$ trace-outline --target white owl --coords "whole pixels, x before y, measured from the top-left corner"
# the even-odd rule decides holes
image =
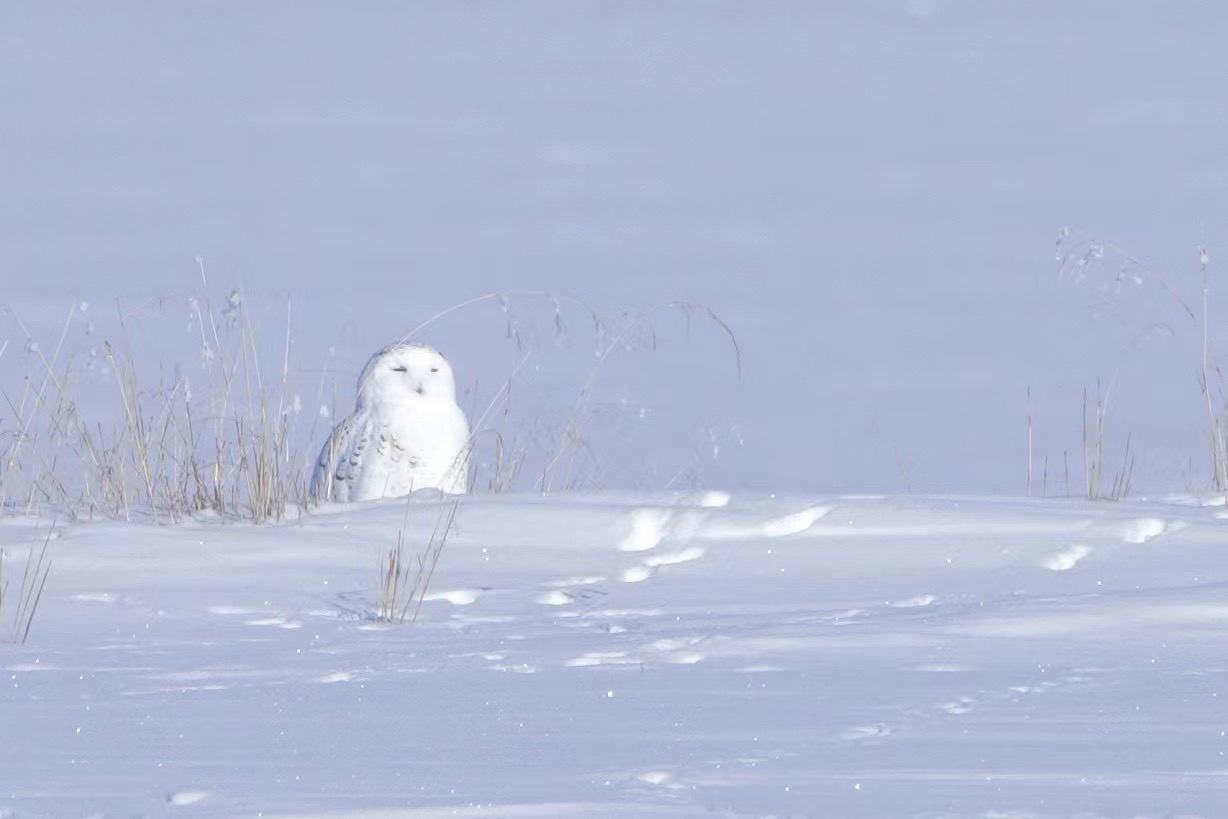
[[[355,412],[335,427],[320,454],[311,481],[310,496],[315,500],[358,501],[405,495],[417,489],[432,488],[458,494],[467,492],[470,430],[465,415],[456,402],[455,380],[450,364],[438,351],[421,343],[401,342],[380,350],[369,361],[358,379]]]

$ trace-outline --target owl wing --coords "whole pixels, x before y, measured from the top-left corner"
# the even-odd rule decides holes
[[[363,462],[370,440],[370,424],[354,416],[346,418],[336,426],[323,446],[315,467],[311,482],[310,497],[317,502],[328,500],[347,501],[352,487],[361,472]]]

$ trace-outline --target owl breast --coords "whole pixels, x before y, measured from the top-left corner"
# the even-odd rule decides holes
[[[469,430],[462,412],[454,406],[393,415],[369,414],[352,418],[352,431],[332,455],[332,487],[328,492],[316,491],[317,496],[345,502],[402,496],[420,489],[435,488],[452,493],[465,493],[467,489]],[[330,447],[327,443],[317,470],[327,467]]]

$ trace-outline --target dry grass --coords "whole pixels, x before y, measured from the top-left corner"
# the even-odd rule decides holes
[[[585,430],[593,415],[593,397],[607,361],[612,354],[627,347],[636,339],[655,348],[655,334],[651,323],[654,316],[665,311],[679,311],[689,325],[695,314],[702,315],[726,335],[733,351],[738,378],[741,379],[741,354],[737,339],[731,328],[707,306],[683,302],[670,302],[648,310],[609,333],[598,334],[602,342],[597,351],[596,360],[570,406],[563,428],[546,459],[536,483],[536,488],[542,491],[549,491],[559,486],[571,486],[583,457],[590,455],[585,443]]]
[[[1228,383],[1211,344],[1212,329],[1210,258],[1206,248],[1200,246],[1197,258],[1200,293],[1199,309],[1195,310],[1174,285],[1173,278],[1159,273],[1155,267],[1116,246],[1092,237],[1085,232],[1066,228],[1059,234],[1057,259],[1060,276],[1078,283],[1083,282],[1111,257],[1117,261],[1117,271],[1111,286],[1117,289],[1124,283],[1157,285],[1198,331],[1200,336],[1197,382],[1206,427],[1207,453],[1210,469],[1209,483],[1213,490],[1228,499]],[[1126,436],[1120,467],[1106,487],[1105,448],[1108,395],[1102,394],[1098,383],[1094,403],[1084,389],[1082,421],[1083,441],[1084,493],[1086,497],[1115,499],[1129,494],[1133,485],[1135,462],[1132,436]],[[1033,458],[1031,401],[1029,393],[1028,430],[1028,484],[1030,493]]]
[[[741,352],[731,327],[706,306],[684,302],[670,302],[616,322],[609,322],[585,303],[544,293],[491,293],[442,310],[404,335],[402,341],[415,339],[432,324],[457,311],[485,304],[497,305],[504,317],[507,340],[513,345],[515,357],[509,374],[479,411],[471,408],[472,429],[469,446],[476,451],[476,469],[470,483],[495,493],[531,487],[537,491],[585,489],[593,483],[601,459],[586,433],[600,410],[595,396],[612,355],[655,350],[658,338],[652,321],[667,313],[678,314],[689,325],[697,315],[716,328],[730,343],[737,377],[741,378]],[[548,307],[555,339],[569,334],[567,312],[580,315],[593,334],[593,362],[574,389],[562,393],[572,395],[561,418],[552,415],[548,407],[526,403],[523,412],[516,412],[522,393],[527,394],[525,371],[540,365],[542,343],[532,323],[521,320],[516,308],[525,302]],[[406,541],[403,526],[379,566],[379,605],[376,619],[386,622],[413,623],[417,617],[460,507],[455,501],[442,509],[429,542],[415,551]],[[557,403],[559,392],[551,391],[548,397]]]
[[[1199,264],[1202,295],[1201,306],[1201,363],[1199,380],[1205,414],[1207,438],[1211,456],[1214,488],[1228,500],[1228,445],[1225,440],[1228,429],[1228,390],[1225,386],[1224,374],[1212,350],[1210,342],[1210,291],[1209,256],[1205,248],[1199,248]]]
[[[89,321],[85,305],[72,307],[48,351],[32,340],[25,349],[31,370],[16,387],[0,386],[0,511],[21,514],[45,504],[72,519],[103,517],[174,522],[202,512],[255,523],[276,520],[307,505],[307,479],[325,429],[316,429],[316,413],[302,414],[297,388],[302,372],[292,361],[292,303],[285,303],[284,323],[254,320],[241,294],[233,290],[219,305],[203,294],[182,304],[161,298],[128,310],[116,305],[114,333],[96,345],[92,357],[69,349],[70,330]],[[489,397],[470,409],[474,469],[470,487],[497,492],[601,487],[612,442],[592,432],[618,413],[598,397],[611,358],[658,349],[657,325],[672,313],[688,327],[697,316],[729,340],[734,369],[740,374],[742,356],[731,328],[705,305],[672,301],[631,317],[608,320],[584,303],[547,293],[489,293],[442,310],[404,335],[409,340],[458,311],[492,305],[500,311],[514,355],[508,374]],[[134,343],[146,320],[185,307],[199,346],[199,368],[149,369],[151,342]],[[546,352],[585,345],[591,333],[591,357],[572,388],[562,387]],[[89,419],[77,400],[84,378],[104,378],[102,421]],[[260,353],[269,334],[279,334],[276,362],[268,367]],[[333,361],[320,376],[320,399],[339,375]],[[540,371],[551,372],[555,383],[545,386],[533,380]],[[198,258],[202,294],[209,293],[209,280]],[[14,315],[15,328],[29,339],[34,334]],[[586,331],[571,331],[568,319],[579,316]],[[0,357],[14,354],[7,342],[0,346]]]
[[[1128,495],[1133,485],[1135,462],[1131,446],[1132,439],[1128,434],[1126,438],[1121,467],[1112,474],[1112,483],[1106,487],[1105,481],[1108,474],[1106,462],[1106,433],[1109,404],[1109,393],[1102,390],[1098,381],[1093,403],[1086,387],[1082,394],[1082,458],[1084,477],[1084,497],[1093,500],[1117,500]]]
[[[149,311],[165,309],[166,301],[151,302],[129,312],[118,306],[116,337],[102,341],[98,358],[91,362],[65,353],[65,338],[85,309],[74,306],[50,355],[32,341],[27,348],[37,367],[15,394],[3,390],[0,418],[0,452],[5,468],[0,481],[0,510],[29,513],[43,503],[73,518],[98,516],[173,522],[202,511],[257,523],[281,518],[302,502],[305,482],[290,446],[290,419],[298,414],[298,399],[290,396],[290,303],[286,305],[285,340],[278,375],[269,379],[262,370],[251,318],[240,294],[233,290],[219,310],[205,297],[188,301],[189,317],[199,331],[203,389],[196,395],[190,377],[178,366],[170,375],[162,369],[153,380],[144,374],[130,338],[133,324]],[[111,422],[88,421],[78,406],[78,386],[87,364],[104,373],[112,394]],[[30,338],[29,329],[15,316],[16,326]]]
[[[44,539],[31,545],[25,560],[21,583],[17,589],[10,627],[0,631],[0,640],[16,644],[24,644],[27,640],[45,588],[50,569],[51,562],[47,555],[48,546],[54,531],[54,523]],[[0,613],[5,612],[12,599],[9,590],[10,580],[6,573],[7,554],[0,549]]]
[[[436,569],[453,527],[459,506],[459,502],[453,501],[445,506],[441,511],[429,541],[420,552],[411,555],[405,543],[404,526],[398,531],[396,543],[380,563],[380,601],[376,619],[381,622],[413,624],[417,619]]]
[[[1082,391],[1081,432],[1079,454],[1083,481],[1078,493],[1090,500],[1117,500],[1129,495],[1134,485],[1136,464],[1131,435],[1126,436],[1119,467],[1113,472],[1108,459],[1108,423],[1111,391],[1106,391],[1098,381],[1093,394],[1086,386]],[[1027,394],[1027,496],[1033,496],[1035,461],[1032,399],[1030,387]],[[1063,451],[1062,457],[1064,496],[1071,497],[1075,494],[1070,475],[1069,451]],[[1049,461],[1047,455],[1041,459],[1040,497],[1050,497]]]
[[[589,432],[601,413],[597,394],[612,356],[655,351],[658,345],[657,324],[669,313],[683,320],[688,336],[696,317],[715,329],[729,343],[734,371],[740,381],[742,364],[740,347],[733,329],[707,305],[672,300],[634,315],[611,321],[583,301],[541,292],[503,292],[484,294],[441,311],[404,334],[402,341],[412,340],[436,322],[460,310],[486,305],[497,305],[505,323],[505,337],[514,346],[515,359],[509,374],[483,408],[471,408],[472,429],[470,445],[477,455],[471,485],[493,492],[521,490],[549,491],[596,488],[604,461]],[[568,315],[579,316],[592,333],[592,363],[571,388],[550,390],[547,402],[532,403],[524,374],[541,366],[544,347],[537,323],[521,319],[522,308],[546,306],[555,340],[572,334]],[[557,412],[560,406],[566,406],[560,417]],[[571,396],[560,403],[559,396]]]
[[[307,482],[324,429],[294,427],[301,408],[295,388],[299,370],[291,360],[292,303],[287,299],[276,365],[265,367],[255,327],[270,328],[271,321],[254,321],[241,294],[234,290],[217,306],[205,295],[187,300],[187,314],[199,341],[200,387],[179,367],[149,375],[147,347],[133,342],[145,316],[183,306],[161,298],[128,311],[116,305],[116,330],[93,359],[68,352],[70,329],[87,320],[85,306],[72,307],[49,354],[31,340],[26,351],[34,369],[14,391],[0,388],[0,512],[30,513],[46,505],[73,519],[103,517],[173,522],[202,513],[259,524],[307,507]],[[442,310],[403,336],[408,341],[455,312],[487,305],[500,310],[514,356],[506,376],[480,405],[470,409],[474,469],[469,486],[494,492],[596,488],[612,443],[593,432],[612,415],[600,392],[613,358],[658,350],[658,325],[669,315],[680,319],[688,335],[696,318],[717,331],[732,349],[732,371],[741,376],[741,353],[734,331],[707,306],[688,302],[668,302],[633,316],[609,320],[582,302],[543,293],[489,293]],[[457,503],[446,505],[428,542],[414,547],[401,530],[380,564],[378,619],[389,622],[415,622],[458,514]],[[590,332],[592,346],[573,388],[562,388],[543,351],[587,344]],[[77,401],[83,376],[104,373],[110,423],[89,420]],[[45,580],[44,547],[32,564],[33,578],[17,598],[25,636]],[[319,380],[321,405],[329,382],[336,383],[338,369],[332,360]],[[554,384],[542,388],[532,374],[551,371]],[[204,263],[198,259],[203,295],[210,291]],[[568,318],[580,316],[585,332],[572,332]],[[28,339],[34,336],[15,315],[14,324]],[[12,354],[7,343],[0,345],[0,357]]]

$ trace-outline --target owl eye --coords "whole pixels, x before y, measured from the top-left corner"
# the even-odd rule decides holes
[[[408,369],[404,366],[398,366],[391,369],[395,372],[406,373]]]
[[[439,371],[439,367],[431,367],[429,372],[436,373]]]

